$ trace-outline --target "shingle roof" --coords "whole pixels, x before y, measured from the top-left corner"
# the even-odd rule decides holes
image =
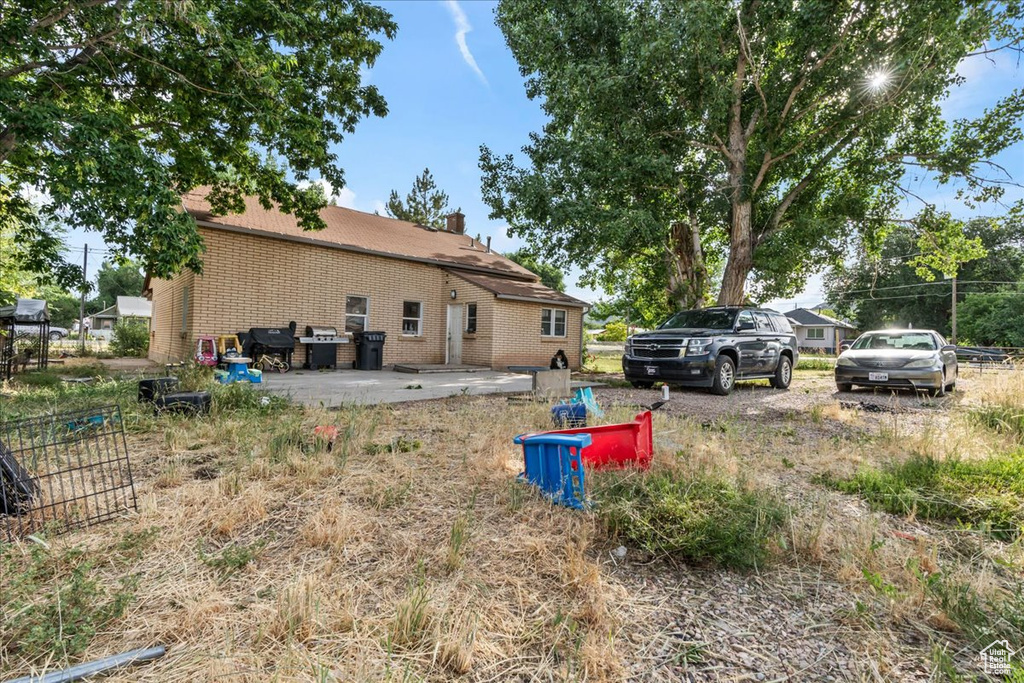
[[[797,308],[785,313],[786,317],[795,322],[801,325],[812,325],[825,326],[832,325],[852,329],[854,329],[852,325],[832,317],[801,308]]]
[[[201,226],[302,242],[401,259],[435,263],[459,268],[500,273],[508,277],[534,281],[538,279],[536,275],[496,252],[489,252],[477,242],[473,244],[470,236],[433,230],[408,222],[336,206],[325,207],[319,214],[328,227],[320,231],[304,231],[294,216],[275,209],[265,210],[255,196],[245,198],[246,211],[242,214],[213,215],[206,197],[210,188],[198,188],[182,196],[183,206]]]
[[[589,307],[588,303],[547,287],[538,282],[528,282],[502,277],[459,271],[449,270],[449,272],[471,283],[479,286],[495,294],[497,298],[515,300],[556,303],[573,307]]]

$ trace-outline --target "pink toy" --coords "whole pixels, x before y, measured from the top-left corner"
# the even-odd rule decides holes
[[[216,338],[211,335],[201,335],[197,337],[197,346],[195,356],[195,360],[198,364],[206,366],[215,366],[217,363]]]

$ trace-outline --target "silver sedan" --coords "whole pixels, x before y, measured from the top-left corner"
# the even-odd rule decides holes
[[[835,369],[835,380],[839,391],[850,391],[854,385],[916,389],[926,389],[933,395],[942,395],[955,388],[958,372],[955,346],[951,345],[936,331],[907,329],[903,330],[883,330],[867,332],[858,337],[849,349],[839,355]]]

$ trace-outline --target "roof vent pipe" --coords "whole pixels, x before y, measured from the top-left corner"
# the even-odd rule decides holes
[[[487,243],[486,249],[487,253],[491,253],[491,236],[489,236],[488,235],[486,245]]]

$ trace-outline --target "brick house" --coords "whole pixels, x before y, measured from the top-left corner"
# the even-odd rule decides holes
[[[471,364],[501,369],[513,365],[547,365],[557,349],[564,349],[574,369],[580,366],[584,302],[541,285],[537,276],[465,234],[464,218],[460,212],[449,216],[446,230],[437,230],[373,214],[331,206],[320,212],[327,226],[323,231],[302,231],[293,215],[262,208],[256,198],[247,198],[245,214],[213,216],[202,189],[183,196],[183,207],[195,218],[206,246],[202,275],[187,271],[168,280],[147,278],[146,291],[153,303],[149,358],[162,363],[192,356],[197,335],[233,333],[255,327],[281,327],[295,320],[299,336],[307,325],[333,326],[350,336],[361,329],[387,332],[383,363]],[[338,345],[338,367],[350,367],[356,355],[353,343]],[[306,355],[298,341],[293,359],[297,366]]]

